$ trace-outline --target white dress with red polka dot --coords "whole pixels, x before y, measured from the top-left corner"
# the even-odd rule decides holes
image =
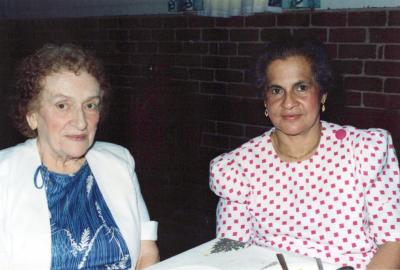
[[[233,239],[258,245],[276,248],[312,257],[318,257],[327,262],[349,265],[362,269],[369,262],[379,245],[387,241],[400,241],[400,185],[399,166],[390,134],[386,130],[378,129],[361,130],[350,126],[341,126],[322,121],[322,134],[320,143],[314,155],[307,160],[296,162],[285,162],[280,159],[273,148],[270,135],[273,129],[251,140],[233,151],[220,155],[211,162],[210,187],[220,198],[217,211],[217,237]]]

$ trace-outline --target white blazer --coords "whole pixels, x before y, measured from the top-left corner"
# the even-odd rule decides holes
[[[49,213],[45,190],[36,188],[33,181],[35,172],[41,162],[35,139],[30,139],[25,142],[10,148],[0,151],[0,269],[14,270],[26,269],[39,270],[50,269],[51,263],[51,239]],[[141,194],[137,177],[134,168],[134,160],[127,149],[114,144],[102,142],[96,142],[88,152],[86,157],[101,192],[127,244],[134,268],[140,252],[140,240],[157,240],[157,222],[150,221],[147,209]],[[38,182],[42,181],[39,173]]]

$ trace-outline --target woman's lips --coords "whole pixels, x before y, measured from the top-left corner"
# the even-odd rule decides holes
[[[283,118],[287,120],[296,120],[300,118],[301,116],[301,114],[288,114],[286,115],[282,115],[282,119]]]
[[[67,135],[66,137],[72,140],[77,141],[81,141],[85,139],[86,139],[87,135],[85,134],[83,135]]]

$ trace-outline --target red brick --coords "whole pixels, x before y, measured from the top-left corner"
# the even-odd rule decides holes
[[[157,43],[153,42],[142,42],[137,44],[137,51],[143,53],[153,53],[157,52]]]
[[[346,91],[345,96],[345,102],[346,106],[361,106],[361,93],[359,92],[350,91]]]
[[[233,30],[230,30],[230,41],[242,41],[246,42],[247,41],[249,42],[254,41],[258,41],[259,33],[260,32],[256,29],[237,29]]]
[[[217,133],[222,134],[234,136],[244,136],[244,127],[242,124],[238,124],[226,122],[218,122],[217,125]]]
[[[349,76],[344,78],[344,88],[347,89],[355,90],[368,91],[381,92],[383,84],[382,79],[378,78],[369,78],[364,76],[362,77],[357,77]]]
[[[213,81],[214,79],[214,71],[210,69],[202,69],[196,68],[198,69],[190,69],[189,73],[190,75],[190,79],[198,80],[203,81]]]
[[[139,64],[148,66],[148,65],[152,64],[152,60],[150,56],[149,58],[149,55],[139,54],[135,55],[131,55],[130,58],[130,62],[134,64]]]
[[[309,13],[302,13],[304,12],[299,13],[293,12],[295,13],[290,13],[278,14],[277,17],[277,25],[280,26],[309,26],[310,22],[310,17]]]
[[[363,105],[367,107],[384,108],[386,104],[386,96],[382,94],[368,93],[363,93]]]
[[[266,13],[268,14],[263,14],[250,16],[246,17],[245,22],[245,26],[248,27],[270,27],[275,26],[276,18],[276,16],[271,14]]]
[[[127,32],[124,33],[125,35],[123,39],[118,39],[121,38],[116,35],[113,37],[114,41],[110,41],[110,35],[106,32],[108,31],[100,31],[89,29],[85,29],[75,34],[75,38],[86,41],[89,43],[100,40],[106,42],[123,41],[127,40]],[[32,33],[32,39],[36,40],[40,38],[38,34],[36,33]],[[49,36],[53,34],[50,32],[46,32]],[[98,46],[94,46],[92,49],[96,50]],[[62,35],[62,39],[66,38],[65,37],[63,32]],[[114,30],[117,31],[119,30]],[[52,39],[54,38],[53,36]]]
[[[238,55],[243,55],[251,56],[258,55],[260,51],[261,52],[264,47],[264,44],[250,43],[248,44],[240,44],[238,50]]]
[[[253,138],[262,134],[268,130],[272,127],[272,124],[270,124],[266,126],[251,126],[247,125],[245,130],[245,134],[247,138]],[[268,120],[269,122],[269,117]],[[267,118],[266,121],[267,123]]]
[[[394,143],[398,154],[400,150],[400,144],[399,146],[400,138],[400,129],[399,120],[400,114],[392,110],[372,109],[346,108],[343,112],[341,121],[338,123],[342,124],[351,125],[355,126],[359,128],[369,128],[374,127],[379,128],[383,128],[387,130],[392,134]]]
[[[223,136],[211,134],[203,134],[202,137],[202,145],[210,147],[214,147],[219,148],[228,149],[229,145],[229,137],[227,136]]]
[[[342,120],[338,122],[341,124],[352,125],[360,128],[364,128],[379,127],[384,128],[385,124],[385,111],[381,109],[361,108],[345,108],[342,112]]]
[[[134,29],[129,31],[129,40],[136,41],[136,40],[140,41],[144,41],[151,40],[151,31],[138,29]]]
[[[148,28],[161,28],[163,20],[156,16],[151,16],[147,17],[142,17],[141,20],[141,27]]]
[[[164,54],[158,54],[156,55],[152,55],[151,57],[153,64],[155,64],[161,66],[168,66],[175,65],[175,57],[174,55]]]
[[[138,65],[133,65],[129,64],[131,65],[119,65],[118,71],[119,75],[136,75],[140,73],[141,73],[141,67]]]
[[[176,40],[181,41],[196,41],[200,40],[201,32],[200,30],[188,29],[183,29],[181,30],[176,30]]]
[[[135,43],[125,42],[118,42],[115,44],[115,48],[118,52],[127,53],[131,53],[136,51],[136,45]]]
[[[112,53],[107,53],[109,54],[104,54],[101,59],[103,59],[105,63],[110,64],[128,64],[130,63],[129,58],[126,54]]]
[[[251,57],[230,57],[229,63],[229,67],[233,69],[240,69],[245,70],[253,67],[254,63],[254,59]]]
[[[236,83],[230,83],[227,88],[226,90],[226,94],[230,96],[238,96],[243,97],[254,98],[259,96],[258,93],[257,89],[250,84]]]
[[[338,60],[333,61],[336,70],[342,74],[360,74],[362,70],[362,62],[360,61],[350,61]]]
[[[204,120],[202,123],[202,131],[208,133],[215,133],[216,131],[216,126],[217,122],[216,121]]]
[[[315,26],[345,26],[346,24],[346,13],[342,12],[322,12],[320,13],[313,13],[311,19],[311,24]]]
[[[392,10],[394,11],[389,11],[389,22],[388,24],[389,26],[400,25],[400,11],[398,10]]]
[[[400,76],[400,63],[398,62],[389,62],[375,61],[377,62],[367,61],[365,65],[365,73],[369,75],[373,75],[392,76]]]
[[[325,46],[329,55],[331,59],[333,59],[337,58],[338,52],[337,53],[338,49],[337,50],[338,46],[337,44],[329,43],[327,44],[325,44]]]
[[[378,51],[378,57],[376,58],[381,59],[385,58],[383,57],[384,55],[384,45],[377,45]]]
[[[400,95],[389,95],[391,96],[386,96],[386,103],[385,108],[389,109],[398,110],[400,109]],[[398,122],[397,125],[399,124]]]
[[[98,19],[96,18],[80,18],[79,21],[79,25],[80,29],[90,28],[93,29],[98,29],[99,24],[98,23]],[[46,26],[47,29],[49,29],[49,27],[53,27],[58,28],[63,27],[63,20],[55,19],[57,20],[52,20],[49,26],[49,22]],[[119,26],[121,29],[123,26],[120,19]]]
[[[230,82],[234,82],[239,83],[237,82],[242,82],[243,79],[243,75],[241,71],[227,70],[216,70],[215,77],[216,81]]]
[[[380,43],[400,43],[400,29],[393,28],[391,29],[375,28],[369,30],[370,32],[370,40],[371,42]]]
[[[245,73],[244,77],[245,75],[244,81],[245,83],[254,84],[254,73],[252,69],[248,69],[244,71],[246,72]],[[263,94],[262,92],[261,94]]]
[[[250,139],[243,137],[230,137],[229,149],[234,149],[239,147],[243,144],[247,142]]]
[[[326,42],[327,40],[327,29],[325,28],[301,28],[297,29],[294,29],[293,32],[295,36],[302,37],[312,37],[317,39],[322,42]]]
[[[216,42],[214,43],[208,43],[209,50],[208,54],[211,55],[215,55],[219,54],[219,48],[218,50],[219,46],[218,45],[224,42],[220,42],[216,43]],[[227,41],[226,43],[228,43]]]
[[[183,93],[197,93],[199,90],[199,82],[190,81],[176,80],[171,80],[171,84],[169,89],[173,89],[175,94],[180,92]]]
[[[203,65],[204,67],[219,68],[227,68],[228,66],[228,59],[227,57],[213,56],[208,56],[203,58]]]
[[[237,55],[237,44],[235,43],[225,42],[227,43],[222,42],[220,43],[218,43],[215,52],[215,54],[222,55]]]
[[[340,45],[339,48],[339,58],[348,58],[367,59],[372,59],[376,58],[376,46],[374,45]]]
[[[361,28],[339,28],[337,29],[330,29],[330,34],[329,41],[334,42],[364,42],[366,39],[366,30]]]
[[[377,94],[373,94],[367,93],[369,94],[364,94],[363,101],[364,99],[364,105],[370,107],[384,108],[390,110],[395,109],[399,109],[400,107],[400,95],[389,95]]]
[[[119,19],[119,27],[122,28],[136,28],[140,26],[140,19],[136,17],[124,17]]]
[[[182,51],[182,44],[179,42],[160,42],[159,45],[159,52],[162,53],[178,54],[179,53]]]
[[[152,35],[152,39],[156,41],[173,41],[175,38],[175,31],[173,30],[169,30],[165,29],[161,30],[156,29],[158,30],[153,30],[151,31]],[[148,30],[145,31],[148,32]]]
[[[200,67],[202,63],[201,57],[197,55],[176,55],[175,57],[175,61],[177,66],[196,67]]]
[[[235,97],[219,96],[214,96],[211,102],[211,107],[215,108],[213,118],[209,117],[209,119],[214,119],[223,121],[238,122],[246,123],[252,125],[261,125],[267,123],[264,114],[264,107],[262,101],[252,98]]]
[[[227,85],[226,83],[205,82],[202,82],[200,86],[200,93],[209,94],[226,95],[226,91]]]
[[[165,28],[187,28],[188,26],[188,17],[182,16],[175,16],[173,17],[164,17],[163,22],[164,29]]]
[[[385,54],[385,59],[400,59],[400,45],[386,45],[384,51],[385,51],[384,56]]]
[[[206,54],[208,51],[208,44],[204,43],[190,42],[184,42],[183,44],[182,53],[189,54]]]
[[[386,25],[386,12],[384,11],[379,11],[377,12],[352,12],[348,13],[348,25],[351,26],[382,26]]]
[[[291,34],[290,29],[283,29],[275,28],[272,28],[268,29],[262,29],[260,35],[260,39],[263,41],[270,41],[277,38],[290,36]]]
[[[216,18],[216,27],[243,27],[244,25],[244,21],[245,21],[244,17],[240,16],[233,16],[235,17],[223,18]]]
[[[388,78],[390,79],[386,79],[384,85],[384,92],[391,93],[400,93],[400,79]]]
[[[188,72],[186,68],[176,67],[174,67],[170,69],[170,73],[172,78],[175,79],[183,80],[187,80],[189,76],[188,77]]]
[[[119,28],[119,20],[116,18],[100,18],[99,21],[99,25],[100,29],[105,28]]]
[[[204,29],[203,32],[203,40],[206,41],[227,41],[229,37],[229,33],[228,30],[224,29]]]
[[[210,28],[215,26],[215,18],[211,17],[195,16],[190,16],[188,19],[189,27],[194,28]]]

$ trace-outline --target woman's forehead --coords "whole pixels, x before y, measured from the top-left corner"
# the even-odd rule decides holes
[[[65,95],[66,96],[100,96],[100,86],[97,80],[91,75],[85,71],[77,73],[71,71],[63,70],[63,71],[52,73],[48,75],[42,80],[41,95],[44,96]]]
[[[266,69],[266,76],[267,80],[280,79],[291,77],[303,77],[308,78],[313,76],[310,63],[306,58],[297,56],[292,56],[294,57],[290,57],[282,59],[277,59],[271,62]]]

